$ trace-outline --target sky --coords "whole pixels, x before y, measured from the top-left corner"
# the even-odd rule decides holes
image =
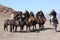
[[[17,11],[23,11],[24,13],[25,10],[32,11],[35,13],[38,11],[42,10],[44,13],[50,13],[52,9],[56,9],[54,10],[58,13],[60,13],[60,0],[0,0],[0,4],[4,5],[8,7],[12,8]]]

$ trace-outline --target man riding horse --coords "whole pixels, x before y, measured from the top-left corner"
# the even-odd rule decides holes
[[[38,11],[36,15],[37,21],[38,25],[39,23],[39,28],[44,29],[43,28],[44,28],[44,26],[46,19],[43,12],[41,11],[43,10],[39,11]],[[42,27],[42,28],[41,28],[41,27]]]
[[[10,24],[10,31],[12,31],[12,29],[13,29],[13,31],[15,26],[15,31],[17,31],[17,26],[22,26],[20,25],[21,21],[20,18],[21,20],[22,12],[21,11],[17,11],[15,12],[14,12],[11,14],[13,19],[11,19]],[[12,28],[12,27],[13,27],[13,28]]]
[[[31,10],[30,15],[30,16],[32,20],[31,19],[32,22],[31,23],[33,27],[33,29],[36,29],[36,19],[33,12]]]
[[[53,9],[50,14],[49,14],[51,18],[50,19],[50,25],[52,26],[55,31],[57,31],[57,28],[58,20],[56,16],[57,14],[54,9]]]
[[[41,11],[43,10],[39,11],[38,11],[36,15],[36,16],[39,20],[39,17],[45,17],[43,12]],[[40,16],[40,14],[41,14],[41,15]]]

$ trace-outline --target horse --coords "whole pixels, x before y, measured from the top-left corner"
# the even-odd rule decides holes
[[[30,16],[26,22],[26,30],[27,32],[29,27],[29,32],[31,30],[30,28],[33,24],[33,28],[34,30],[34,25],[36,25],[35,20],[36,19],[32,16]],[[35,27],[36,29],[36,26]]]
[[[38,11],[36,15],[36,23],[39,24],[39,29],[42,28],[40,29],[44,29],[44,25],[46,21],[46,17],[44,15],[42,11]]]
[[[55,30],[56,33],[57,31],[58,20],[56,16],[57,12],[56,14],[55,10],[51,10],[53,11],[49,14],[50,18],[50,23],[51,27],[54,27],[51,29]]]
[[[31,28],[30,28],[33,24],[33,28],[34,30],[34,25],[36,25],[34,15],[31,14],[34,12],[30,12],[30,15],[26,22],[26,31],[28,31],[28,28],[30,32]],[[36,29],[36,26],[35,27]]]
[[[21,27],[22,23],[22,20],[21,15],[22,17],[22,12],[15,12],[17,13],[13,15],[15,15],[13,20],[11,19],[6,19],[4,22],[4,30],[8,28],[8,25],[10,25],[10,32],[14,31],[14,27],[16,32],[17,30],[18,25],[19,26],[21,30],[22,25]]]
[[[31,17],[33,21],[32,22],[33,29],[36,29],[36,19],[33,12],[31,10],[30,14],[30,18]]]
[[[15,31],[17,31],[17,27],[19,26],[20,27],[20,31],[23,30],[23,26],[22,17],[22,13],[23,15],[22,11],[18,11],[16,16],[14,18],[12,25],[15,26]],[[14,25],[14,23],[15,23],[15,24]]]

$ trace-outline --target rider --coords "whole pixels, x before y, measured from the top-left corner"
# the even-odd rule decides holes
[[[39,10],[36,15],[37,19],[39,18]]]
[[[53,12],[51,12],[54,17],[56,17],[57,14],[53,8],[52,11]]]
[[[14,20],[14,14],[15,16],[14,12],[15,14],[15,11],[11,13],[11,18],[9,19]]]
[[[30,12],[30,16],[33,16],[34,18],[34,15],[32,11]]]
[[[36,15],[36,16],[39,20],[39,17],[45,17],[43,12],[42,11],[38,11]]]
[[[40,13],[42,17],[43,16],[44,18],[44,14],[41,9]]]
[[[29,11],[26,10],[24,14],[24,15],[26,19],[27,21],[29,17],[30,16]]]
[[[58,25],[58,19],[56,17],[57,14],[55,10],[53,8],[51,12],[49,15],[51,15],[51,18],[55,17],[54,18],[56,19]],[[51,23],[51,19],[50,20]]]

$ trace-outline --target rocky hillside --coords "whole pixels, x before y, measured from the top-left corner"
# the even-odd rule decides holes
[[[0,4],[0,13],[13,13],[11,12],[16,11],[14,10],[13,9]]]

